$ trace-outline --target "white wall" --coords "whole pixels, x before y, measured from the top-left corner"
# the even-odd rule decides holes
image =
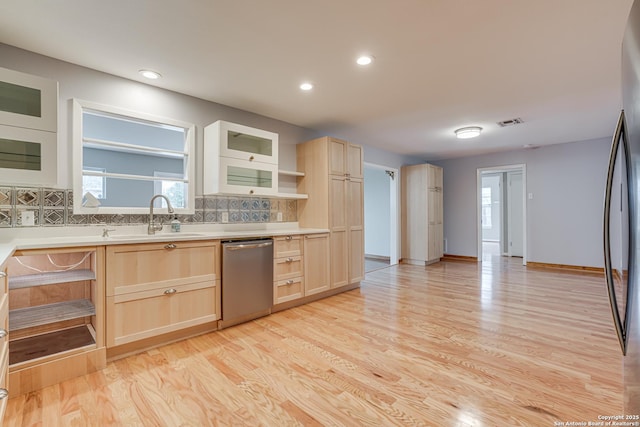
[[[388,257],[390,257],[390,178],[383,169],[365,166],[364,171],[364,200],[365,246],[365,254]]]
[[[527,193],[533,194],[533,199],[527,201],[527,261],[547,263],[600,267],[604,265],[602,251],[602,227],[604,191],[610,146],[610,138],[594,140],[556,145],[539,148],[433,162],[444,168],[444,236],[448,241],[447,253],[466,256],[477,256],[476,181],[477,168],[502,166],[513,164],[526,164]]]
[[[375,147],[367,146],[365,141],[359,141],[351,140],[350,142],[364,146],[364,160],[365,162],[381,166],[385,166],[399,170],[401,166],[414,164],[427,163],[424,159],[406,155],[403,155],[386,151]],[[390,140],[390,147],[393,147],[393,142]]]
[[[317,132],[266,117],[230,107],[107,74],[47,57],[6,45],[0,43],[0,67],[16,70],[52,79],[59,82],[58,141],[58,188],[71,188],[72,183],[71,164],[71,98],[77,98],[85,100],[193,123],[197,126],[196,133],[196,194],[202,194],[202,177],[203,127],[218,120],[226,120],[278,133],[280,146],[279,159],[281,169],[295,169],[295,144],[320,136]]]
[[[323,133],[220,104],[162,89],[153,86],[122,78],[37,54],[0,43],[0,67],[16,70],[59,81],[58,142],[58,188],[71,188],[72,183],[71,162],[71,99],[76,98],[193,123],[196,125],[196,194],[202,194],[202,177],[203,127],[220,119],[279,133],[279,169],[295,170],[296,162],[295,144],[325,135]],[[403,164],[419,164],[422,160],[409,156],[405,156],[368,146],[366,141],[349,141],[364,146],[364,161],[400,169]],[[295,179],[281,177],[281,186],[295,192]]]

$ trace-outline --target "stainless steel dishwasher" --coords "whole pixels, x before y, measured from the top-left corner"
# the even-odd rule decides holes
[[[269,239],[235,240],[222,242],[222,281],[221,285],[222,303],[222,318],[219,326],[223,328],[270,314],[273,303],[273,240]]]

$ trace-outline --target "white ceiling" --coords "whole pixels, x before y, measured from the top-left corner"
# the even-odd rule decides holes
[[[621,104],[620,83],[620,47],[631,0],[137,0],[1,0],[0,5],[0,42],[141,82],[138,70],[145,67],[162,72],[163,78],[154,85],[281,120],[353,141],[431,160],[518,148],[592,139],[611,136]],[[470,140],[455,140],[454,129],[475,124],[485,129],[481,137]],[[360,53],[374,54],[375,62],[366,69],[354,63]],[[496,122],[521,117],[525,124],[500,129]],[[302,93],[297,86],[307,79],[316,85],[311,93]]]

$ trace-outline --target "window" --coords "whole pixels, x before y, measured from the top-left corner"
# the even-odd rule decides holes
[[[103,168],[87,167],[83,167],[83,195],[87,192],[91,193],[96,199],[106,199],[106,181],[105,176],[106,170]],[[95,175],[91,174],[91,172],[95,172]]]
[[[153,176],[166,179],[154,181],[155,191],[156,194],[164,194],[170,201],[174,208],[184,208],[185,198],[185,193],[186,189],[184,184],[181,179],[181,175],[177,174],[155,171]],[[166,208],[166,201],[162,198],[157,198],[154,203],[159,207]]]
[[[188,214],[194,212],[195,189],[193,156],[195,125],[82,101],[74,100],[73,122],[74,126],[73,146],[74,154],[74,213],[148,213],[150,200],[156,194],[163,194],[169,198],[177,212]],[[99,199],[99,203],[87,203],[87,199]],[[160,204],[159,197],[157,207],[167,207]]]
[[[492,194],[491,187],[482,187],[482,196],[481,200],[482,208],[482,224],[483,228],[492,228]]]

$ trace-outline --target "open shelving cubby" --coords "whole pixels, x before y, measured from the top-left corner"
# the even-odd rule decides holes
[[[41,358],[63,354],[96,346],[96,324],[97,266],[96,248],[71,248],[62,250],[40,251],[18,251],[8,262],[9,316],[9,363],[11,367]]]

